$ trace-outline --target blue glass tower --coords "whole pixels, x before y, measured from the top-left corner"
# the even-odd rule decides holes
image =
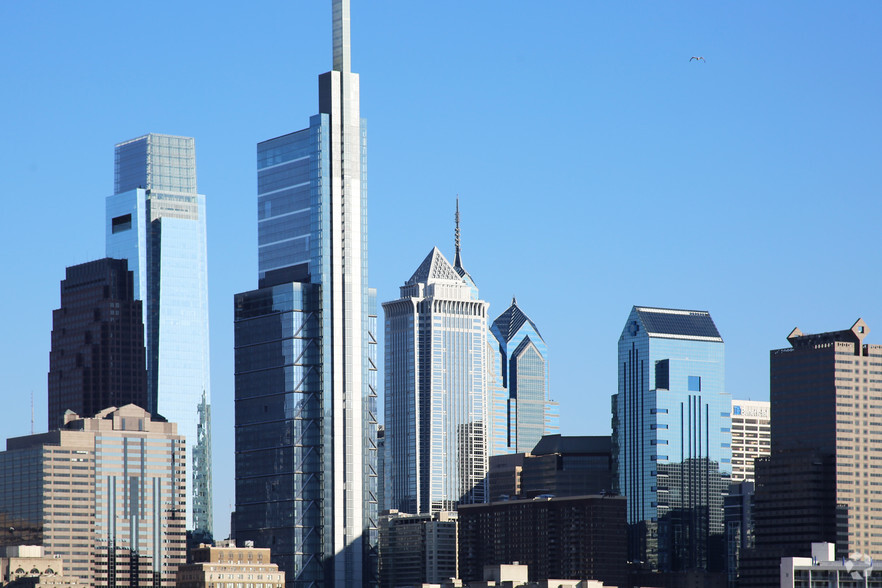
[[[176,423],[188,446],[187,527],[198,534],[212,536],[212,498],[209,341],[205,197],[197,192],[194,138],[149,134],[115,145],[115,193],[106,199],[106,253],[107,257],[127,259],[134,276],[134,289],[137,299],[143,301],[148,375],[148,410]]]
[[[490,330],[495,339],[502,384],[508,394],[495,396],[493,406],[494,417],[493,422],[502,424],[502,432],[493,431],[492,455],[530,452],[544,435],[558,433],[558,404],[549,399],[548,348],[535,324],[519,307],[514,297],[510,306],[493,323]]]
[[[273,559],[285,571],[288,586],[351,586],[376,584],[377,503],[376,340],[375,292],[367,287],[366,123],[359,115],[359,78],[349,68],[349,0],[333,1],[333,70],[319,76],[319,114],[312,117],[308,128],[260,143],[257,148],[259,289],[235,295],[236,394],[236,539],[272,549]]]
[[[633,307],[618,343],[618,393],[613,396],[613,452],[617,460],[619,491],[628,498],[627,519],[629,526],[629,559],[648,570],[667,572],[694,570],[721,571],[724,557],[723,499],[731,472],[731,399],[724,386],[724,342],[708,312],[696,311]]]

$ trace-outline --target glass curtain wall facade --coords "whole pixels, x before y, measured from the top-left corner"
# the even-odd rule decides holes
[[[494,423],[504,423],[501,433],[493,432],[492,455],[530,452],[544,435],[558,433],[558,403],[549,400],[548,348],[535,324],[521,310],[513,298],[511,306],[494,321],[490,329],[495,340],[497,357],[492,360],[499,365],[502,387],[507,388],[508,394],[502,396],[494,395],[492,419]]]
[[[132,403],[146,409],[148,405],[147,378],[141,301],[134,298],[132,272],[128,271],[126,260],[106,258],[66,268],[66,278],[61,283],[61,307],[53,312],[53,324],[48,383],[48,431],[64,425],[64,415],[67,410],[91,416],[110,406],[121,406]]]
[[[620,338],[618,350],[619,376],[618,392],[613,398],[613,451],[617,458],[619,491],[628,498],[629,559],[648,570],[667,572],[694,570],[722,571],[724,555],[724,523],[723,500],[731,474],[731,399],[724,387],[724,343],[708,312],[639,307],[633,307]]]
[[[366,123],[360,116],[358,75],[350,72],[349,1],[333,1],[333,70],[319,76],[319,114],[312,117],[308,128],[260,143],[257,150],[259,290],[236,295],[236,541],[253,540],[256,547],[270,547],[291,586],[377,585],[377,462],[375,292],[367,287],[367,194]]]
[[[210,427],[210,377],[205,196],[197,193],[194,138],[150,134],[115,145],[115,190],[106,200],[106,256],[127,259],[134,276],[136,297],[144,304],[149,398],[147,409],[176,423],[189,444],[187,510],[188,528],[203,536],[211,536],[213,526]]]
[[[390,481],[390,507],[412,514],[423,514],[455,509],[458,504],[482,503],[485,499],[488,464],[486,369],[487,353],[486,341],[488,304],[478,298],[478,291],[471,279],[465,279],[435,247],[401,289],[401,299],[383,303],[385,318],[385,360],[386,420],[385,443],[388,459],[385,472]]]

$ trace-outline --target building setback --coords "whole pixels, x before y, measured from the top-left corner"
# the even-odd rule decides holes
[[[644,307],[633,307],[618,342],[619,392],[613,396],[613,450],[617,458],[619,492],[628,498],[629,559],[646,571],[677,572],[687,570],[722,571],[725,557],[723,497],[727,491],[731,469],[731,400],[724,387],[724,342],[708,312]]]
[[[194,138],[152,133],[115,145],[114,194],[106,198],[106,256],[127,259],[134,276],[135,297],[143,302],[148,376],[148,410],[176,423],[180,434],[186,437],[190,450],[188,464],[187,525],[200,536],[211,536],[213,528],[212,496],[209,339],[205,196],[197,192]]]
[[[175,424],[152,419],[147,411],[133,404],[121,408],[109,407],[90,419],[68,413],[64,428],[41,434],[8,439],[6,451],[0,453],[0,509],[8,520],[20,521],[29,531],[27,542],[42,546],[46,555],[62,559],[68,565],[67,574],[82,583],[98,587],[124,586],[153,587],[171,587],[175,585],[175,571],[186,560],[185,495],[185,439],[177,434]],[[22,543],[15,528],[0,539],[6,545]]]
[[[877,472],[882,466],[882,429],[876,416],[882,412],[882,346],[862,343],[871,330],[861,318],[849,329],[817,334],[804,334],[797,327],[787,336],[791,347],[770,352],[771,455],[756,462],[756,489],[754,503],[755,549],[745,556],[741,579],[746,586],[762,586],[774,580],[780,557],[810,557],[812,542],[834,543],[837,559],[857,553],[876,559],[882,557],[882,537],[878,531],[882,520],[882,483]]]
[[[543,436],[530,453],[496,455],[490,458],[490,469],[488,477],[488,491],[491,500],[514,498],[532,498],[546,494],[557,496],[574,496],[612,493],[615,486],[611,438],[607,436],[563,436],[557,434]]]
[[[383,303],[385,316],[386,448],[388,459],[386,470],[390,480],[391,507],[402,512],[417,514],[453,510],[460,504],[483,503],[486,495],[485,478],[488,470],[486,368],[487,303],[479,299],[477,286],[461,265],[452,266],[437,248],[433,248],[414,273],[400,289],[400,299]]]
[[[627,500],[622,497],[583,496],[494,502],[489,504],[460,506],[459,512],[459,576],[464,582],[481,581],[484,566],[514,562],[529,565],[529,580],[534,581],[561,578],[601,581],[614,586],[623,586],[625,581],[627,553],[625,514]]]
[[[350,70],[349,0],[334,0],[333,5],[333,70],[319,76],[319,114],[311,117],[308,128],[264,141],[257,146],[258,289],[235,295],[235,361],[236,541],[270,549],[274,560],[285,573],[287,586],[371,586],[377,583],[376,293],[367,286],[367,179],[366,122],[360,117],[358,76]]]
[[[66,268],[66,277],[61,283],[61,307],[53,312],[53,324],[48,381],[48,430],[58,429],[63,425],[65,411],[70,410],[78,414],[92,415],[107,407],[135,404],[147,410],[149,404],[141,301],[135,299],[132,274],[125,260],[107,258]]]

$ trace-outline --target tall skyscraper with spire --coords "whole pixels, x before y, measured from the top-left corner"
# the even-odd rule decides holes
[[[463,266],[460,249],[459,214],[457,204],[455,261],[452,266],[437,248],[433,249],[400,289],[400,299],[383,304],[385,316],[385,374],[387,475],[390,481],[391,507],[408,513],[419,514],[455,509],[458,504],[482,503],[485,498],[489,454],[487,428],[488,413],[486,379],[487,348],[486,343],[488,304],[479,298],[477,286]]]
[[[319,76],[319,114],[310,118],[310,127],[260,143],[257,148],[259,289],[235,295],[236,539],[272,549],[273,559],[286,573],[287,586],[369,586],[377,584],[376,328],[375,292],[367,287],[366,123],[359,115],[359,77],[350,71],[349,0],[333,0],[333,70]]]
[[[135,297],[143,302],[148,376],[148,410],[176,423],[180,434],[186,437],[188,460],[187,528],[202,536],[211,536],[213,531],[208,300],[205,196],[197,192],[194,138],[152,133],[115,145],[115,193],[106,199],[106,256],[128,260],[128,268],[133,272]]]

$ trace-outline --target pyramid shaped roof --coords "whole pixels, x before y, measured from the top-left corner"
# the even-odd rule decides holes
[[[419,283],[424,283],[428,284],[437,280],[451,280],[459,282],[463,282],[463,279],[446,259],[437,247],[434,247],[407,282],[406,285],[413,285]]]
[[[542,336],[538,329],[531,319],[525,315],[517,305],[516,299],[513,298],[512,303],[493,323],[493,326],[505,340],[506,342],[510,341],[525,323],[529,322],[532,327],[541,338]]]

